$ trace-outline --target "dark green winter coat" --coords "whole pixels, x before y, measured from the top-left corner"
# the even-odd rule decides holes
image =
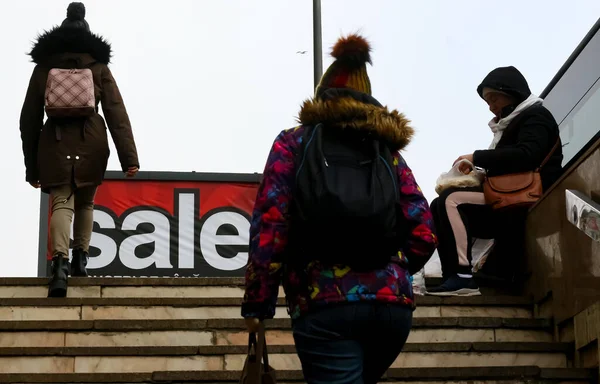
[[[78,187],[101,184],[106,170],[109,154],[107,127],[115,144],[123,172],[134,166],[139,168],[138,156],[129,118],[117,84],[108,66],[111,56],[111,47],[104,39],[86,30],[55,28],[39,37],[30,54],[36,65],[32,74],[20,117],[20,127],[26,171],[26,181],[39,182],[46,193],[52,187],[73,183]],[[90,68],[93,74],[96,102],[96,113],[89,118],[49,118],[44,122],[45,117],[44,104],[46,83],[49,71],[53,68]],[[101,105],[106,121],[98,113],[98,104]]]

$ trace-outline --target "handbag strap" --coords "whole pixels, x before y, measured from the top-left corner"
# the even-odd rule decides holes
[[[248,351],[250,354],[253,346],[254,348],[256,359],[260,362],[262,356],[263,368],[264,372],[269,372],[270,370],[267,347],[265,331],[264,323],[261,322],[257,333],[251,333],[249,335]],[[257,339],[257,335],[258,333],[258,341]]]
[[[560,135],[555,144],[551,150],[541,164],[537,170],[538,171],[545,166],[548,161],[549,161],[551,157],[558,148],[560,144]]]
[[[262,321],[259,326],[258,335],[258,341],[256,353],[258,358],[262,355],[263,362],[264,372],[269,372],[270,369],[268,355],[266,339],[265,327]]]

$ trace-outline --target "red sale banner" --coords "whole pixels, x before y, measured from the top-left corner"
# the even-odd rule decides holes
[[[257,192],[259,175],[241,175],[221,174],[217,175],[170,173],[168,178],[159,178],[160,173],[145,172],[135,179],[106,179],[97,192],[94,211],[94,227],[90,245],[89,272],[91,276],[161,276],[203,277],[214,276],[242,276],[248,257],[249,229],[252,209]],[[51,260],[51,240],[47,234],[46,259]],[[46,234],[51,215],[49,204],[47,207]],[[180,180],[174,179],[178,174]]]

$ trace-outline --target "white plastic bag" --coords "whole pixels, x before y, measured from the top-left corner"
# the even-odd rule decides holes
[[[435,191],[438,195],[448,188],[453,187],[457,188],[472,187],[477,187],[481,185],[484,177],[484,172],[475,168],[472,163],[465,159],[463,159],[455,164],[450,170],[449,172],[443,173],[437,178]],[[463,164],[467,164],[471,167],[472,171],[467,174],[461,172],[459,167]]]
[[[482,239],[474,238],[473,241],[471,256],[472,254],[472,269],[474,273],[481,270],[493,248],[495,243],[493,239]],[[432,277],[437,278],[443,277],[442,276],[441,262],[437,250],[425,266],[423,271],[419,272],[423,274],[424,278]],[[424,280],[422,281],[417,277],[413,282],[413,288],[418,289],[425,286]]]
[[[495,243],[494,239],[475,239],[472,249],[471,256],[472,254],[472,269],[474,273],[478,272],[484,265],[488,257],[492,250]]]
[[[424,268],[419,271],[413,275],[411,277],[411,281],[414,295],[425,295],[426,291],[426,288],[424,272]]]
[[[438,251],[436,250],[430,259],[426,264],[424,268],[424,275],[426,278],[429,277],[442,277],[441,261],[439,257]]]

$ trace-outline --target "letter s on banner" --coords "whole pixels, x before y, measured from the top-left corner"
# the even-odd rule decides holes
[[[217,250],[217,246],[232,245],[249,245],[249,239],[250,221],[240,213],[223,211],[215,213],[208,217],[202,226],[200,234],[200,246],[202,254],[207,263],[214,268],[221,270],[230,271],[241,269],[247,265],[248,257],[248,252],[240,252],[235,256],[231,258],[225,258],[219,255]],[[218,230],[224,224],[234,225],[239,235],[217,235]]]
[[[103,268],[111,264],[117,255],[117,245],[113,239],[106,235],[94,232],[93,232],[91,237],[90,246],[97,248],[100,250],[99,256],[89,258],[87,268],[90,269],[98,269]],[[93,215],[93,219],[101,228],[108,229],[115,229],[115,223],[113,218],[106,212],[99,210],[94,210]]]

